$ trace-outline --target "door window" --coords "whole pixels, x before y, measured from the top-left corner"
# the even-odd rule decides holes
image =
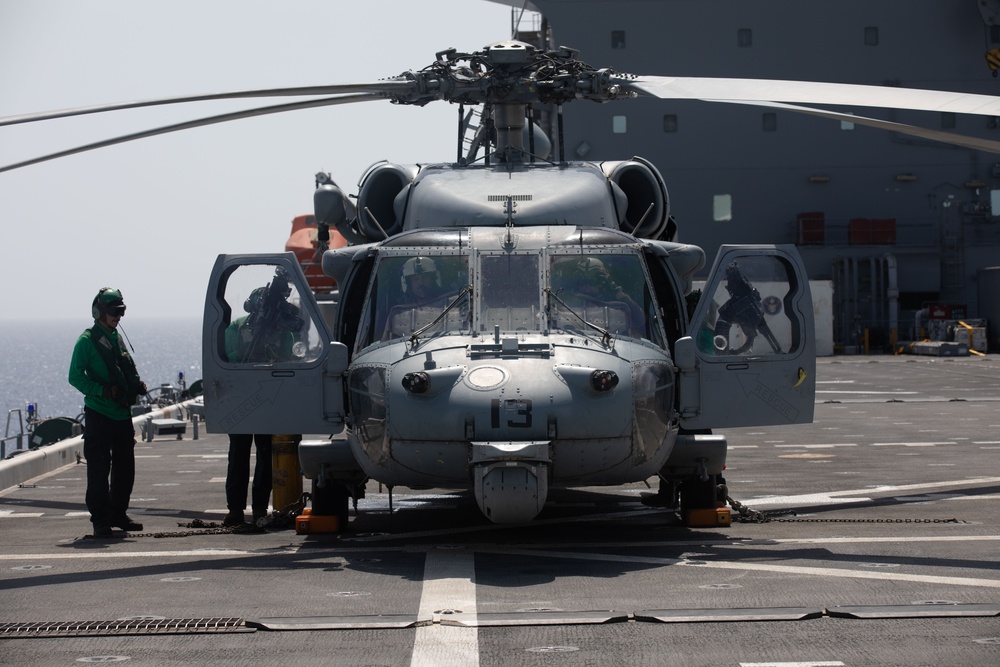
[[[793,274],[785,261],[778,257],[769,255],[747,255],[730,261],[722,275],[714,285],[710,285],[706,295],[711,298],[704,320],[696,336],[699,350],[706,355],[743,355],[764,356],[783,355],[795,352],[800,344],[801,332],[797,320],[788,312],[795,289]]]
[[[224,285],[225,308],[228,316],[222,335],[223,358],[231,363],[251,366],[290,363],[314,362],[322,353],[322,344],[317,326],[310,312],[304,308],[301,293],[283,268],[273,265],[240,265],[226,277]]]

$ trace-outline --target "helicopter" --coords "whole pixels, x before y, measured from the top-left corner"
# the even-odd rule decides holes
[[[270,279],[282,284],[297,275],[298,303],[306,292],[293,260],[279,256],[221,256],[213,270],[205,316],[206,386],[215,387],[221,411],[263,427],[303,430],[303,401],[316,432],[343,418],[347,438],[300,444],[300,463],[319,498],[333,485],[332,511],[344,515],[344,496],[369,478],[393,486],[471,489],[483,516],[496,523],[528,522],[543,510],[549,486],[619,485],[659,475],[665,504],[678,506],[688,524],[711,523],[724,496],[726,440],[711,429],[812,421],[815,388],[815,336],[807,277],[794,246],[723,247],[690,320],[686,301],[694,275],[706,262],[701,249],[677,242],[666,186],[654,165],[641,158],[597,164],[546,160],[551,142],[533,126],[531,104],[561,104],[574,99],[614,100],[659,90],[660,85],[585,66],[571,49],[541,53],[528,44],[509,41],[469,54],[442,50],[429,68],[386,81],[382,87],[396,104],[423,104],[442,98],[459,105],[460,132],[465,129],[464,105],[483,104],[482,122],[467,152],[448,164],[414,165],[374,164],[362,178],[356,205],[325,174],[318,175],[314,202],[322,240],[334,228],[351,244],[322,254],[323,269],[341,288],[331,333],[340,345],[321,356],[321,334],[307,336],[306,348],[316,350],[311,377],[272,379],[271,384],[301,382],[302,390],[276,389],[268,410],[247,409],[261,393],[247,380],[246,369],[223,364],[219,336],[246,287]],[[441,297],[417,304],[409,281],[426,272]],[[258,370],[261,387],[280,363]],[[582,284],[596,280],[591,299],[581,297]],[[323,316],[316,309],[312,328],[321,332]],[[346,393],[344,406],[330,404]]]
[[[208,431],[343,435],[299,443],[300,468],[313,483],[313,513],[345,516],[370,479],[389,486],[470,490],[485,518],[500,524],[528,522],[542,512],[550,488],[624,484],[659,476],[661,503],[678,508],[688,525],[724,524],[726,438],[713,429],[812,422],[815,393],[815,330],[806,271],[794,245],[722,246],[698,299],[692,282],[706,262],[702,249],[679,241],[665,182],[654,165],[641,157],[605,162],[567,162],[558,135],[553,142],[534,124],[535,105],[560,106],[571,101],[615,102],[646,96],[758,104],[855,122],[1000,153],[999,143],[797,105],[806,103],[859,104],[998,115],[1000,99],[987,96],[846,85],[741,81],[629,75],[588,66],[568,47],[545,52],[523,42],[505,40],[475,52],[440,51],[430,66],[376,82],[240,93],[225,96],[324,95],[328,97],[269,108],[262,113],[383,98],[402,106],[444,101],[459,105],[459,144],[455,162],[411,165],[377,162],[362,176],[356,203],[326,174],[317,174],[314,201],[319,243],[317,258],[338,289],[330,299],[316,297],[294,253],[220,254],[211,273],[203,315],[203,365]],[[0,120],[1,124],[107,110],[103,107]],[[467,152],[461,139],[473,124],[465,106],[482,108]],[[248,333],[233,333],[233,324],[245,318],[254,325]],[[233,355],[233,336],[244,336],[246,353]],[[348,241],[346,246],[330,247],[331,229]]]

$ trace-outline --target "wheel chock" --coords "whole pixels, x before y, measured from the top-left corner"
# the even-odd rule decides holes
[[[706,527],[727,527],[731,526],[731,511],[727,508],[713,508],[709,509],[698,509],[687,511],[685,518],[685,525],[689,527],[701,528]]]
[[[336,533],[340,532],[339,519],[336,515],[331,516],[321,515],[313,515],[307,508],[302,515],[296,517],[295,524],[296,535],[313,534]]]

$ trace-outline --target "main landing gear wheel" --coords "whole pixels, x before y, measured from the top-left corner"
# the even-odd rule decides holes
[[[323,487],[319,486],[317,480],[312,480],[312,515],[327,516],[337,516],[341,531],[348,526],[348,503],[350,495],[345,484],[334,481],[327,481]]]
[[[696,477],[687,479],[682,482],[679,487],[681,516],[686,526],[693,527],[726,526],[730,525],[731,515],[725,505],[728,493],[725,481],[721,475],[709,475],[707,481]]]

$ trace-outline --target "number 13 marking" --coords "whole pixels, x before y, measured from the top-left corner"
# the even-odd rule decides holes
[[[501,424],[501,411],[506,417],[506,426],[516,428],[527,428],[532,426],[532,401],[527,399],[510,399],[502,401],[494,398],[491,402],[491,426],[498,429]]]

